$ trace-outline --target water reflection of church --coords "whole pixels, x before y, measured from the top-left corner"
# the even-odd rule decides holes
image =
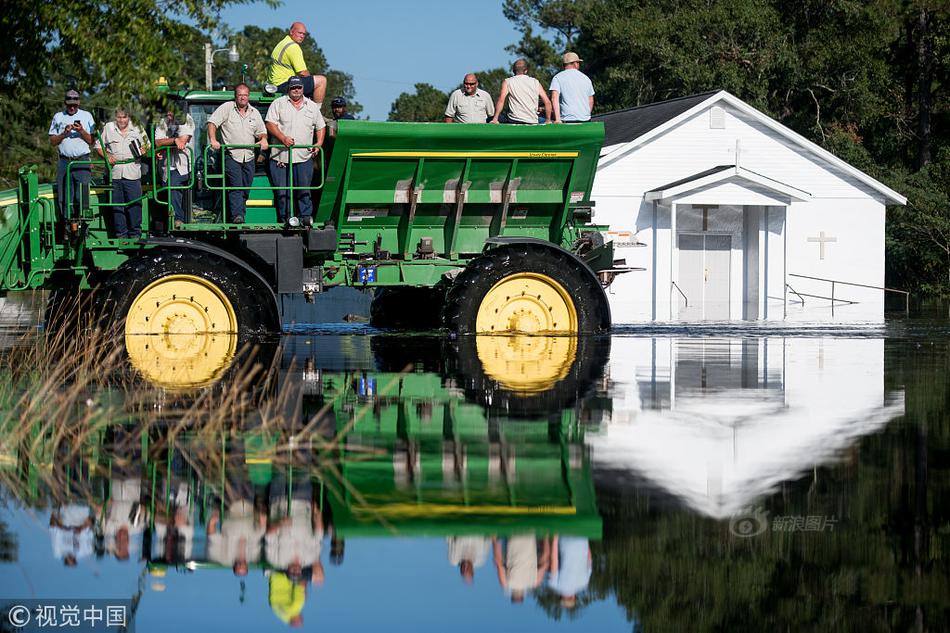
[[[868,338],[812,338],[775,336],[754,338],[615,338],[609,370],[613,396],[611,419],[599,432],[586,435],[600,481],[625,481],[654,487],[706,515],[723,518],[762,498],[780,482],[796,478],[810,468],[830,461],[859,437],[877,430],[903,410],[903,400],[886,395],[884,385],[884,340]]]

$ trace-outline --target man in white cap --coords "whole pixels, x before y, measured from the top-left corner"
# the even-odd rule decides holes
[[[594,105],[594,90],[590,79],[579,70],[580,64],[583,60],[574,52],[568,52],[563,55],[563,70],[554,76],[550,85],[551,97],[554,113],[553,123],[575,123],[589,121]]]
[[[48,133],[51,144],[58,149],[59,157],[57,165],[57,199],[60,216],[68,225],[71,232],[76,233],[79,228],[78,219],[83,198],[88,196],[88,188],[91,177],[90,163],[68,165],[73,161],[88,161],[90,156],[90,146],[93,142],[94,120],[90,113],[79,108],[80,102],[80,93],[73,88],[65,92],[64,109],[54,115]],[[67,184],[67,167],[69,172],[69,180]],[[69,199],[66,198],[68,184]]]

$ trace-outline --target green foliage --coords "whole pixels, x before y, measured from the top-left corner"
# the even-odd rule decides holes
[[[388,121],[419,122],[434,122],[443,120],[448,94],[427,83],[417,83],[415,87],[415,93],[401,93],[392,105],[388,117]]]
[[[443,92],[426,83],[416,84],[415,91],[411,93],[407,92],[401,93],[392,106],[388,120],[393,121],[414,121],[429,122],[440,121],[444,119],[445,106],[452,91],[462,87],[461,78],[459,84],[453,87],[447,92]],[[479,88],[489,93],[494,103],[500,93],[502,81],[513,74],[509,69],[500,68],[475,72],[479,82]]]
[[[224,7],[257,0],[185,0],[172,7],[160,0],[114,0],[106,4],[81,0],[69,3],[41,3],[13,0],[5,4],[0,19],[0,34],[9,53],[0,60],[0,118],[17,132],[5,146],[4,159],[0,167],[0,188],[14,187],[17,167],[26,163],[38,163],[44,180],[53,176],[55,154],[46,135],[52,114],[62,106],[63,91],[73,86],[83,94],[83,108],[93,111],[100,125],[118,104],[130,107],[136,119],[141,119],[159,93],[156,82],[164,76],[172,88],[204,88],[205,43],[211,41],[217,49],[236,44],[242,61],[231,64],[222,52],[214,56],[214,88],[231,87],[241,80],[241,66],[248,64],[248,82],[253,86],[265,81],[270,50],[287,34],[283,28],[262,29],[252,24],[232,34],[217,16]],[[363,107],[354,101],[352,76],[330,67],[324,53],[311,38],[303,43],[304,58],[311,72],[328,76],[328,97],[342,95],[348,99],[350,113],[359,113]],[[262,0],[267,6],[276,6],[278,0]]]

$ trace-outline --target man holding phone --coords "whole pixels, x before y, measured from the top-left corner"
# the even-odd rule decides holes
[[[89,164],[74,164],[69,170],[69,182],[67,183],[67,170],[71,161],[88,161],[90,154],[89,146],[93,143],[94,120],[90,112],[80,109],[80,94],[74,88],[65,92],[64,109],[55,114],[48,132],[51,144],[58,148],[59,156],[57,167],[57,201],[59,215],[67,225],[71,233],[77,233],[79,229],[78,219],[84,200],[88,200],[88,191],[91,175]],[[67,184],[69,189],[69,200],[66,196]]]

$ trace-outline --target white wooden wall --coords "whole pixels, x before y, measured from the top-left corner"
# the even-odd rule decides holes
[[[610,155],[602,157],[593,189],[596,222],[609,224],[618,245],[617,257],[624,257],[629,265],[645,267],[647,271],[618,276],[609,292],[615,324],[670,319],[671,244],[669,208],[643,201],[643,193],[718,165],[731,165],[737,162],[746,169],[808,192],[812,197],[803,202],[780,200],[774,194],[729,182],[699,194],[677,199],[678,204],[697,202],[710,203],[713,195],[724,204],[752,204],[769,206],[768,254],[768,319],[785,319],[784,293],[785,271],[878,286],[884,286],[884,202],[881,195],[741,112],[725,104],[725,129],[710,129],[708,108],[624,156]],[[836,306],[833,316],[828,301],[806,299],[804,309],[796,299],[788,306],[787,319],[811,321],[875,321],[883,317],[883,292],[858,288],[836,291],[834,295],[861,302],[853,307]],[[788,281],[798,292],[830,296],[830,284],[792,279]],[[806,241],[822,231],[839,241],[825,244],[825,260],[819,260],[818,244]],[[635,234],[648,248],[624,248],[625,233]],[[741,308],[732,318],[741,318]],[[741,302],[741,285],[736,290]],[[766,256],[762,245],[759,257]]]

